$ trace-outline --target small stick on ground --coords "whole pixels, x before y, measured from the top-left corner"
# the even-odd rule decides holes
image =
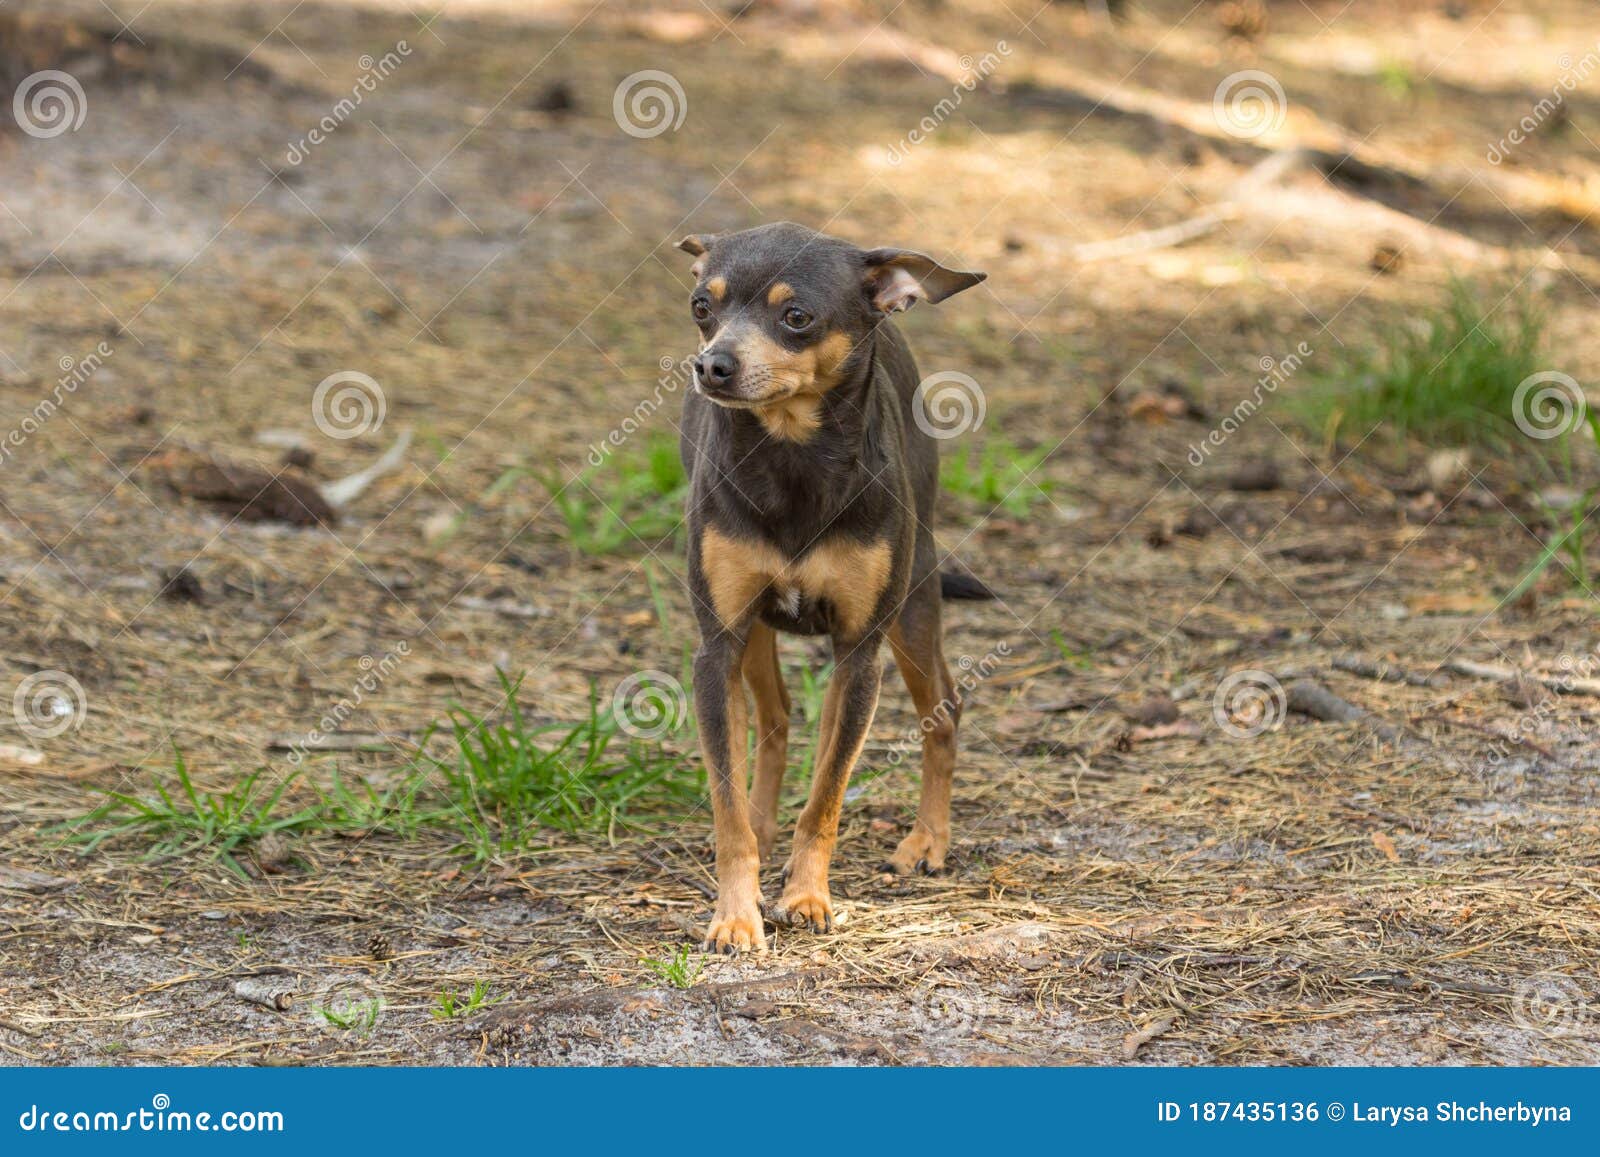
[[[1437,673],[1424,674],[1407,670],[1381,661],[1370,660],[1358,655],[1347,654],[1335,657],[1332,664],[1336,670],[1373,680],[1438,689],[1448,685],[1448,679]]]
[[[1170,1030],[1176,1022],[1176,1016],[1168,1015],[1150,1023],[1141,1029],[1126,1035],[1123,1041],[1122,1054],[1124,1060],[1131,1061],[1135,1059],[1139,1051],[1147,1044]]]
[[[286,976],[245,977],[234,984],[234,993],[243,999],[279,1012],[288,1011],[293,1005],[296,994],[285,986],[290,982]]]
[[[1325,722],[1360,723],[1368,726],[1381,738],[1387,741],[1397,741],[1405,737],[1405,730],[1383,720],[1369,711],[1335,695],[1319,684],[1306,679],[1291,683],[1286,692],[1287,706],[1291,710]]]
[[[1448,665],[1448,669],[1457,674],[1475,678],[1505,682],[1515,682],[1520,679],[1531,680],[1561,694],[1578,694],[1600,697],[1600,679],[1572,678],[1561,676],[1547,676],[1517,671],[1512,668],[1463,660],[1452,660]]]

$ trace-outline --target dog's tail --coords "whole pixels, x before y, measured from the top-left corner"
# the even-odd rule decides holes
[[[970,574],[946,571],[939,574],[941,595],[944,600],[992,600],[997,598],[996,594],[983,582]]]

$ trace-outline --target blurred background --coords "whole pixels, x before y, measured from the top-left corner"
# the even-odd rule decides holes
[[[1592,3],[1471,0],[778,0],[681,2],[9,0],[0,14],[0,622],[0,897],[33,934],[4,948],[21,979],[0,991],[23,1059],[264,1057],[483,1060],[486,1004],[502,1004],[493,1055],[516,1061],[883,1060],[1346,1062],[1593,1060],[1594,897],[1593,694],[1600,684],[1589,515],[1600,487],[1592,399],[1600,257],[1600,33]],[[916,718],[890,682],[846,817],[839,872],[856,932],[826,945],[780,936],[787,968],[868,968],[885,990],[835,993],[801,1029],[716,1031],[687,1004],[651,1005],[597,1042],[584,1004],[536,1031],[505,1011],[577,990],[706,984],[685,950],[705,909],[710,857],[686,671],[695,640],[683,577],[678,418],[694,336],[680,236],[785,219],[990,274],[981,288],[900,322],[943,395],[942,549],[1002,597],[951,611],[948,646],[969,686],[955,872],[945,881],[879,882],[873,870],[913,814]],[[795,716],[789,803],[802,800],[826,649],[784,643]],[[289,1023],[231,988],[244,970],[274,965],[338,1014]],[[988,934],[1012,967],[978,981],[948,938]],[[192,972],[222,1008],[199,1014],[166,982]],[[928,959],[961,990],[929,994]]]

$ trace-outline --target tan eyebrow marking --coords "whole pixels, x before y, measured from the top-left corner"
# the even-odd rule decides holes
[[[790,300],[794,297],[794,290],[788,283],[778,282],[772,285],[767,296],[767,303],[771,306],[776,306]]]
[[[714,277],[708,281],[706,287],[711,296],[719,302],[723,300],[727,291],[727,283],[724,277]]]

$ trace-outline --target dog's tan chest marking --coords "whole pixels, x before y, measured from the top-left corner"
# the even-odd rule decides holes
[[[784,601],[789,614],[797,613],[800,599],[826,600],[833,607],[837,628],[849,637],[864,629],[889,580],[892,568],[892,549],[887,539],[864,543],[844,538],[831,539],[818,544],[799,559],[789,559],[770,544],[734,538],[708,526],[700,538],[701,564],[716,615],[725,627],[731,628],[748,616],[758,598],[770,588]]]

